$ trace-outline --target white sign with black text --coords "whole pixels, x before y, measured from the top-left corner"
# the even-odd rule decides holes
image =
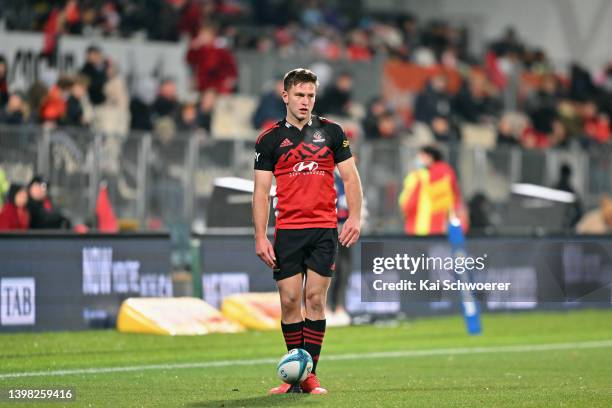
[[[22,277],[18,278],[0,278],[0,325],[4,326],[23,325],[35,325],[35,279],[31,277]]]

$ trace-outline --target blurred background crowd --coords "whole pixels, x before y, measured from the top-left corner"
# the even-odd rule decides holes
[[[141,37],[158,41],[188,41],[188,51],[181,62],[189,67],[192,77],[189,97],[179,99],[173,78],[158,78],[157,83],[142,85],[118,71],[102,46],[92,46],[87,51],[86,62],[78,71],[67,76],[60,73],[45,75],[28,89],[15,89],[7,80],[9,68],[4,57],[0,56],[0,119],[3,123],[50,122],[73,126],[92,126],[126,132],[130,129],[151,130],[157,118],[170,118],[179,129],[210,129],[211,117],[217,94],[239,93],[237,63],[233,53],[238,50],[252,50],[263,55],[311,55],[324,62],[340,60],[367,61],[377,58],[410,62],[422,67],[440,70],[412,100],[410,106],[401,108],[381,95],[371,99],[361,109],[353,107],[352,89],[356,86],[349,72],[323,72],[325,86],[321,91],[316,111],[324,115],[354,115],[361,120],[366,138],[393,138],[419,121],[427,124],[439,140],[458,137],[457,127],[460,122],[495,124],[500,142],[531,148],[564,147],[575,141],[582,145],[609,143],[612,106],[612,63],[592,72],[577,62],[562,72],[550,62],[546,50],[533,46],[511,27],[500,27],[500,35],[477,53],[470,53],[470,30],[443,20],[421,20],[413,14],[363,15],[358,3],[305,0],[281,1],[175,0],[139,1],[135,0],[29,1],[7,2],[1,13],[7,29],[40,31],[45,34],[40,54],[47,56],[51,72],[60,38],[64,34],[110,37]],[[274,88],[271,95],[262,96],[253,124],[257,129],[277,119],[285,111]],[[458,72],[461,80],[450,80],[447,71]]]
[[[307,55],[314,63],[309,67],[320,75],[321,86],[315,108],[317,114],[346,119],[346,132],[363,146],[380,139],[390,140],[435,142],[442,146],[468,141],[523,150],[576,149],[587,150],[610,144],[610,117],[612,113],[612,62],[595,67],[582,65],[579,60],[561,68],[551,61],[546,49],[539,48],[512,26],[500,27],[496,37],[486,39],[482,48],[474,50],[470,28],[451,20],[420,18],[416,13],[387,11],[366,12],[364,2],[301,0],[48,0],[1,1],[0,19],[7,31],[41,32],[39,73],[32,84],[11,83],[9,58],[0,54],[0,123],[7,125],[40,124],[48,128],[79,127],[124,137],[134,131],[154,132],[161,137],[179,132],[198,132],[202,138],[215,138],[215,115],[219,114],[219,99],[245,95],[240,86],[241,66],[235,54],[246,50],[262,58],[289,58]],[[108,39],[155,41],[182,44],[185,50],[182,60],[167,63],[183,65],[189,73],[188,89],[180,89],[176,79],[162,74],[145,80],[118,66],[103,44]],[[285,116],[285,108],[280,96],[283,72],[269,72],[268,78],[260,78],[260,95],[249,95],[254,101],[247,125],[254,134]],[[93,39],[83,58],[84,63],[68,73],[59,69],[58,54],[63,36],[82,36]],[[352,64],[385,63],[385,79],[377,93],[365,99],[354,96],[367,84],[361,83],[350,68]],[[571,180],[572,168],[566,163],[559,171],[558,188],[575,193]],[[477,213],[483,194],[473,203]],[[395,67],[402,67],[394,77]]]

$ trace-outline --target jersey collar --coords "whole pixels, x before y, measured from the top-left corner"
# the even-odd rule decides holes
[[[311,115],[310,119],[306,125],[304,126],[308,126],[312,127],[313,125],[313,121],[317,118],[313,115]],[[295,126],[290,123],[285,119],[283,119],[283,120],[285,127],[290,128],[295,128]]]

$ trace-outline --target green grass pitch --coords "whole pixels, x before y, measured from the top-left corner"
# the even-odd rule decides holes
[[[393,325],[328,328],[318,371],[322,383],[331,393],[327,395],[296,395],[266,396],[267,390],[278,383],[275,374],[275,363],[284,353],[281,333],[276,332],[180,337],[121,334],[114,331],[99,331],[0,335],[0,389],[73,387],[76,391],[76,401],[56,403],[18,403],[11,406],[122,407],[416,407],[612,407],[612,310],[590,310],[559,313],[488,314],[483,316],[484,335],[473,337],[466,335],[461,316],[413,320]],[[16,373],[38,373],[42,371],[52,372],[44,375],[14,377]]]

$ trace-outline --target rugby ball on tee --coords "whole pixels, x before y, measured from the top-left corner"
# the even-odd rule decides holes
[[[311,355],[306,350],[299,348],[291,350],[281,358],[277,366],[277,375],[282,381],[291,384],[298,384],[305,380],[307,376],[311,373],[313,366],[313,361]]]

